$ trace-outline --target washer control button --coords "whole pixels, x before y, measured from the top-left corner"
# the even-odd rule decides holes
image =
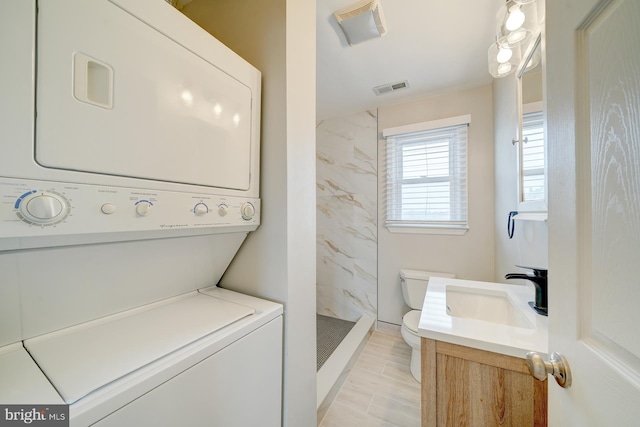
[[[218,207],[218,212],[219,216],[223,217],[227,215],[228,211],[228,206],[224,204],[220,204]]]
[[[116,206],[111,203],[106,203],[101,206],[101,212],[107,215],[113,214],[116,210]]]

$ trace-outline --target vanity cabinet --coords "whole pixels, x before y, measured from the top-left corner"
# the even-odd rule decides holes
[[[518,426],[531,426],[540,427],[547,426],[547,381],[542,382],[534,379],[529,373],[524,359],[448,343],[422,337],[421,341],[422,351],[422,427],[447,426]]]

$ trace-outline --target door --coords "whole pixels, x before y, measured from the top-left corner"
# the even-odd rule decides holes
[[[550,315],[549,352],[559,352],[567,358],[573,374],[573,386],[566,390],[553,383],[549,385],[549,418],[551,426],[631,426],[640,423],[640,29],[640,2],[635,0],[554,0],[547,2],[546,29],[546,83],[549,150],[549,297]]]
[[[136,16],[105,0],[67,0],[63,1],[42,1],[38,3],[35,160],[43,167],[240,190],[249,190],[251,166],[252,89],[229,74],[230,64],[241,62],[232,54],[217,55],[219,42],[211,37],[202,37],[201,31],[194,23],[185,23],[185,17],[165,2],[147,2],[142,16]],[[184,41],[175,40],[167,35],[174,27],[182,29]],[[151,17],[164,17],[163,26],[154,27],[144,22]]]

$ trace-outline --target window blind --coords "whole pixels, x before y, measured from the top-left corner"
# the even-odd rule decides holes
[[[458,125],[401,134],[393,134],[386,137],[385,164],[386,185],[384,191],[384,201],[386,215],[385,226],[397,226],[426,227],[467,227],[467,135],[468,123]]]
[[[522,202],[545,200],[545,155],[544,142],[543,111],[538,111],[529,113],[523,115],[523,137],[526,141],[522,146]]]

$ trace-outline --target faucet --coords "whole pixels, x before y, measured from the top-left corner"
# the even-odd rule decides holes
[[[548,280],[547,276],[549,270],[540,268],[515,265],[517,267],[532,270],[534,275],[527,274],[515,273],[506,274],[504,279],[523,279],[531,281],[535,287],[535,301],[528,302],[529,304],[535,312],[546,317],[548,314],[548,307],[547,303],[548,299],[547,288]]]

